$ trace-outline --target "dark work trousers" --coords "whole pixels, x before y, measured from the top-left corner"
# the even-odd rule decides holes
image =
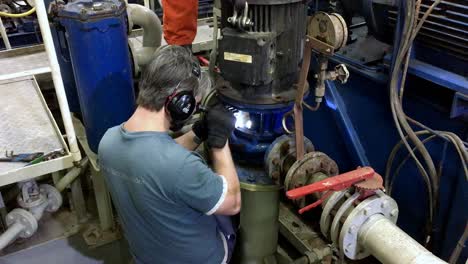
[[[215,220],[216,218],[218,228],[224,236],[226,238],[227,244],[228,254],[227,263],[229,263],[233,253],[236,241],[236,230],[233,224],[233,222],[230,216],[219,215],[215,215]]]

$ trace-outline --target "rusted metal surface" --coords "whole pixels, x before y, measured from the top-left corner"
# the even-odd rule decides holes
[[[315,50],[323,54],[331,56],[334,54],[334,48],[333,46],[319,40],[315,38],[311,37],[309,37],[311,44],[314,48],[314,50]]]
[[[296,159],[299,160],[304,157],[304,142],[303,119],[303,110],[302,106],[304,94],[306,88],[307,78],[309,70],[312,52],[312,47],[309,36],[306,36],[304,50],[303,61],[299,77],[299,81],[297,87],[295,103],[293,110],[294,114],[295,133],[296,143]]]
[[[288,171],[284,182],[285,190],[287,191],[304,186],[313,182],[314,175],[318,173],[322,173],[328,176],[333,176],[338,174],[338,167],[335,161],[334,161],[325,154],[321,152],[310,152],[305,155],[302,159],[295,162]],[[294,202],[297,206],[302,207],[306,205],[307,197],[301,197],[300,199],[296,199]]]
[[[320,263],[331,263],[331,250],[327,244],[322,238],[319,233],[315,232],[311,226],[305,223],[296,215],[293,212],[290,208],[282,203],[280,203],[279,210],[279,221],[280,225],[279,229],[281,234],[303,255],[308,255],[308,252],[321,252],[326,254],[315,254],[318,255],[322,255],[322,259]]]
[[[323,48],[325,54],[341,48],[345,45],[347,40],[348,34],[346,23],[342,17],[338,14],[334,13],[328,14],[324,12],[318,12],[311,18],[309,22],[307,34],[311,37],[322,43],[315,43],[318,45],[313,48],[318,47],[321,51]],[[327,43],[331,47],[329,51],[323,44]]]
[[[272,143],[271,148],[268,152],[265,158],[265,168],[269,176],[277,182],[278,184],[282,185],[285,176],[290,168],[296,160],[296,151],[295,138],[290,135],[284,135],[279,137]],[[306,153],[314,151],[314,147],[311,141],[306,137],[304,137],[304,148]]]

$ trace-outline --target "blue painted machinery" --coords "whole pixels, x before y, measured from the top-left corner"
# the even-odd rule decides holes
[[[132,70],[128,47],[125,3],[118,1],[99,1],[81,0],[57,7],[60,23],[65,27],[68,45],[83,119],[90,149],[97,152],[99,142],[107,129],[123,122],[129,118],[134,111],[135,101],[133,86]]]
[[[442,0],[429,17],[412,47],[408,63],[408,76],[399,73],[398,56],[404,44],[404,31],[411,17],[406,16],[409,2],[404,0],[342,1],[310,1],[308,8],[302,0],[260,0],[234,1],[222,0],[221,37],[217,50],[220,73],[216,81],[218,99],[235,113],[238,122],[229,143],[237,166],[242,190],[242,211],[240,217],[240,244],[233,263],[259,263],[276,258],[279,233],[284,237],[288,229],[284,215],[293,206],[276,205],[290,197],[281,193],[331,179],[342,172],[353,171],[346,176],[357,177],[364,182],[348,182],[345,189],[334,189],[326,196],[320,192],[296,199],[291,203],[302,208],[315,201],[323,201],[320,219],[320,231],[329,241],[325,242],[315,234],[313,238],[317,251],[308,251],[298,246],[300,255],[306,255],[305,263],[318,261],[334,253],[327,245],[331,241],[339,258],[362,259],[371,253],[384,263],[398,263],[399,254],[377,247],[386,243],[397,234],[403,236],[400,251],[414,244],[394,223],[421,244],[445,261],[451,258],[460,238],[467,223],[467,182],[458,150],[444,131],[450,131],[459,137],[466,154],[468,136],[467,115],[468,83],[467,78],[467,0]],[[66,85],[71,110],[81,111],[91,149],[95,151],[105,130],[126,120],[135,108],[123,2],[79,0],[68,4],[56,6],[55,42],[64,76],[73,68],[73,74]],[[407,84],[401,100],[405,115],[426,125],[408,121],[426,150],[409,141],[409,148],[403,147],[402,138],[395,126],[396,120],[395,102],[389,99],[389,83],[395,84],[394,72],[398,72],[397,93]],[[436,200],[430,201],[426,183],[409,152],[414,147],[416,157],[422,161],[421,153],[428,152],[437,170],[438,186]],[[285,133],[294,128],[293,109],[298,107],[296,93],[302,89],[304,103],[314,112],[305,111],[303,118],[304,137],[303,152],[299,159],[297,138]],[[420,19],[434,1],[422,0],[419,7]],[[291,234],[305,226],[291,215]],[[309,79],[299,82],[302,68],[310,63]],[[340,64],[346,64],[352,76],[347,84],[332,82],[350,74]],[[317,222],[313,212],[302,218],[306,223]],[[306,28],[307,15],[313,16],[315,28]],[[468,251],[463,249],[457,263],[465,263]],[[430,256],[419,263],[442,263]],[[429,203],[433,203],[434,215],[429,223]],[[382,189],[379,174],[385,178],[386,194]],[[377,233],[389,232],[387,236],[375,236],[376,227],[382,228]],[[354,170],[360,166],[371,166],[373,170]],[[422,246],[413,252],[427,254]],[[313,50],[303,43],[313,41]],[[343,21],[331,12],[343,14]],[[357,244],[358,235],[365,234]],[[73,94],[75,82],[77,97]],[[300,234],[309,234],[302,228]]]
[[[285,189],[319,181],[323,175],[332,176],[341,171],[350,171],[359,166],[371,166],[386,179],[387,192],[399,203],[398,226],[438,256],[447,260],[454,254],[458,242],[467,224],[468,213],[464,205],[468,202],[466,176],[459,156],[455,147],[441,136],[430,136],[433,130],[450,131],[457,135],[465,153],[468,139],[467,110],[468,83],[466,77],[467,6],[466,1],[442,1],[428,18],[411,49],[403,103],[404,114],[434,129],[411,122],[411,129],[417,132],[438,171],[439,187],[432,224],[428,224],[429,196],[420,173],[405,147],[399,144],[401,138],[396,129],[388,93],[388,85],[402,39],[402,28],[405,21],[405,1],[311,1],[307,12],[312,16],[321,11],[342,13],[348,25],[349,35],[346,46],[329,58],[331,65],[345,63],[348,67],[352,76],[346,85],[325,81],[326,91],[321,109],[314,112],[306,112],[304,116],[304,133],[313,143],[306,141],[306,154],[304,158],[311,166],[294,165],[295,151],[293,138],[285,136],[280,120],[292,108],[296,82],[302,61],[302,47],[295,41],[305,33],[301,27],[296,31],[277,27],[276,23],[284,25],[297,25],[298,21],[276,12],[285,7],[296,18],[302,16],[294,11],[294,1],[251,0],[241,9],[235,11],[228,1],[223,1],[222,16],[222,37],[219,42],[218,59],[221,76],[217,86],[220,100],[237,112],[238,123],[230,142],[239,170],[243,192],[252,191],[250,184],[261,186],[272,184],[259,170],[259,164],[263,163],[269,178],[286,177]],[[320,57],[313,54],[308,83],[315,84],[320,77]],[[419,9],[420,19],[434,2],[422,0]],[[312,174],[302,181],[293,180],[294,174]],[[466,248],[458,257],[459,263],[464,263],[468,255]],[[288,46],[301,52],[283,57]],[[248,250],[243,248],[241,256],[249,260]],[[317,86],[311,84],[310,93],[316,92]],[[282,39],[285,35],[289,41],[286,45]],[[287,128],[291,126],[292,120],[288,120]],[[292,59],[287,62],[283,61],[285,57]],[[325,153],[316,153],[315,148]],[[276,141],[269,145],[277,137]]]

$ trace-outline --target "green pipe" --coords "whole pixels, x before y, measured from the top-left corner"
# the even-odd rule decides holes
[[[240,215],[240,229],[236,251],[234,255],[233,263],[250,264],[264,264],[264,260],[269,257],[275,256],[277,250],[277,246],[279,229],[278,217],[279,211],[279,193],[280,187],[276,185],[262,185],[241,183],[242,208]]]

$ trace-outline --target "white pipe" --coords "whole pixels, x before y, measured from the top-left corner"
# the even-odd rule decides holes
[[[148,64],[151,60],[156,49],[161,46],[162,34],[162,29],[161,22],[156,14],[148,8],[141,5],[135,4],[128,4],[127,8],[128,16],[130,21],[129,25],[136,25],[140,26],[143,30],[143,47],[135,49],[134,54],[134,58],[139,66],[144,66]]]
[[[51,69],[53,81],[65,129],[70,150],[71,153],[75,162],[81,161],[81,154],[78,145],[67,100],[62,78],[52,37],[44,1],[36,1],[36,13],[45,47]]]
[[[360,228],[358,239],[359,243],[381,262],[385,264],[438,264],[447,263],[434,255],[429,251],[408,235],[388,219],[381,215],[375,215],[370,217],[368,221]]]
[[[18,222],[16,222],[8,228],[5,232],[1,234],[0,239],[0,250],[4,248],[16,239],[23,230],[24,230],[25,226]]]
[[[61,192],[76,179],[87,166],[89,162],[89,161],[88,157],[84,157],[81,162],[79,166],[73,168],[64,176],[59,180],[55,186],[58,191]]]
[[[4,43],[7,50],[10,50],[12,48],[7,35],[3,22],[0,16],[0,33]]]
[[[49,205],[49,201],[45,201],[45,202],[41,204],[38,206],[34,207],[29,210],[38,222],[41,219],[45,210]]]

